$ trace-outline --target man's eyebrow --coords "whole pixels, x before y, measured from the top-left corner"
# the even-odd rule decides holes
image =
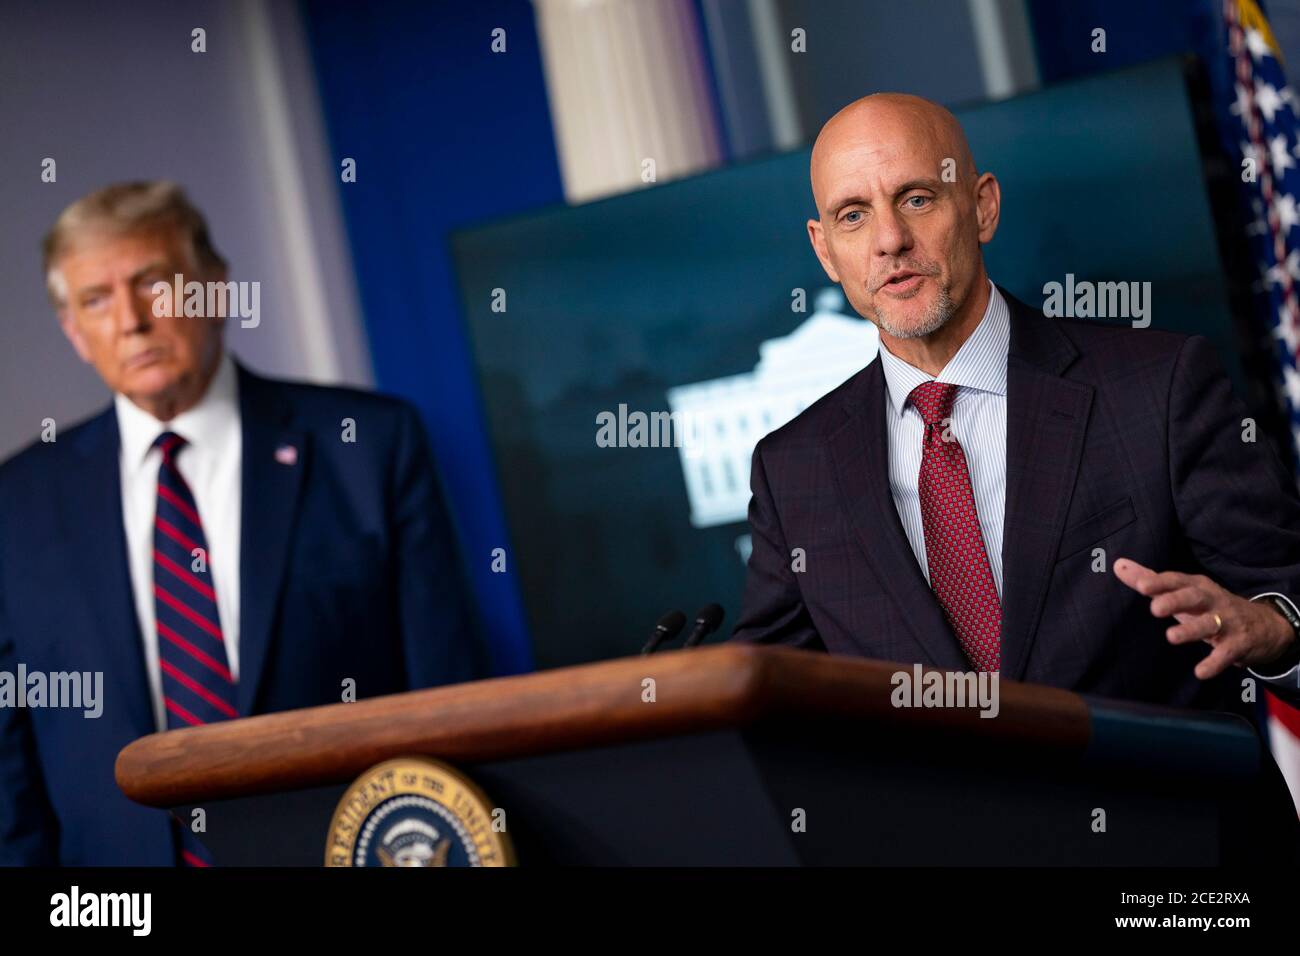
[[[893,194],[896,197],[915,189],[922,188],[937,191],[941,188],[941,184],[939,180],[927,177],[923,177],[907,181],[896,188]]]
[[[101,282],[78,287],[72,290],[72,294],[78,298],[83,298],[89,294],[107,291],[111,288],[110,283]]]
[[[845,207],[853,204],[870,205],[870,201],[858,195],[851,195],[836,200],[828,206],[827,211],[829,215],[833,216]]]
[[[111,290],[112,282],[98,282],[76,288],[71,294],[81,298],[94,293],[98,293]],[[133,272],[129,279],[131,283],[139,282],[140,278],[150,272],[165,268],[167,264],[165,259],[158,259],[150,262]]]
[[[131,282],[136,282],[147,273],[165,268],[167,265],[166,259],[157,259],[146,264],[135,271],[130,277]]]

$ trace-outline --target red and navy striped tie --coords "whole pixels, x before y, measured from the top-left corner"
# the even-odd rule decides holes
[[[158,477],[153,559],[155,607],[161,677],[168,729],[198,725],[237,717],[235,682],[229,666],[210,567],[208,546],[192,492],[176,465],[176,457],[186,444],[185,439],[169,431],[159,435],[154,444],[163,452]],[[181,863],[191,866],[208,866],[211,862],[210,855],[187,826],[179,826]]]

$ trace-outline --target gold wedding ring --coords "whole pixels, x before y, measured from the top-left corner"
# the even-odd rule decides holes
[[[1218,613],[1214,613],[1213,616],[1216,622],[1216,627],[1213,634],[1217,635],[1222,629],[1222,619]]]

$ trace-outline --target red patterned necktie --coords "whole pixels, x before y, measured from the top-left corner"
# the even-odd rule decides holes
[[[175,463],[186,441],[174,433],[165,431],[154,441],[163,454],[158,476],[153,559],[156,624],[163,694],[168,729],[208,723],[236,717],[235,682],[229,667],[211,572],[207,542],[193,494]],[[210,855],[187,826],[178,826],[181,863],[191,866],[210,866]]]
[[[932,381],[914,387],[908,398],[926,422],[918,484],[930,584],[971,665],[981,671],[999,671],[1001,608],[983,540],[964,451],[950,430],[952,408],[958,385]]]

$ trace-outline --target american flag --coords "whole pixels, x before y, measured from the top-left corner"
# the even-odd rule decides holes
[[[1258,270],[1254,289],[1258,311],[1271,330],[1276,362],[1277,384],[1290,423],[1293,460],[1300,463],[1300,297],[1296,288],[1300,280],[1300,143],[1300,105],[1286,81],[1277,41],[1257,0],[1222,0],[1224,45],[1217,55],[1227,58],[1228,72],[1210,69],[1222,138],[1240,173],[1243,198],[1251,210],[1247,238]]]
[[[1222,143],[1240,172],[1242,196],[1251,213],[1247,236],[1258,271],[1253,288],[1258,313],[1270,330],[1275,353],[1276,383],[1289,420],[1293,458],[1300,465],[1300,300],[1296,291],[1300,278],[1300,130],[1300,104],[1286,82],[1279,47],[1260,4],[1254,0],[1223,0],[1221,25],[1208,65]],[[1300,712],[1265,691],[1260,701],[1271,750],[1300,810]]]

